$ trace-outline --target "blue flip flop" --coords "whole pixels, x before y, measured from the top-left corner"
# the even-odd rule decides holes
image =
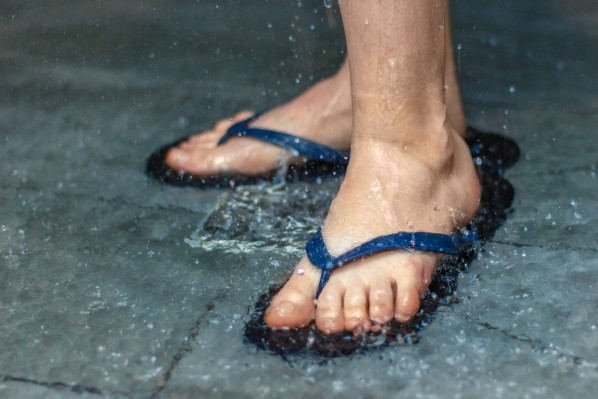
[[[484,173],[495,173],[503,176],[505,170],[514,165],[519,159],[520,155],[520,151],[518,146],[513,139],[507,137],[496,133],[484,132],[468,126],[466,132],[465,139],[470,149],[475,164],[479,166]]]
[[[263,114],[257,113],[252,116],[231,126],[217,144],[222,145],[233,137],[251,137],[288,149],[294,154],[304,156],[307,161],[296,165],[290,165],[283,176],[278,176],[276,170],[256,176],[249,176],[241,174],[233,174],[206,176],[200,176],[187,173],[182,173],[169,167],[165,160],[167,154],[170,149],[179,145],[191,136],[187,136],[166,145],[150,155],[146,163],[146,174],[161,182],[178,186],[190,186],[198,188],[233,188],[239,185],[271,181],[278,177],[288,181],[311,181],[328,177],[339,177],[344,175],[349,159],[349,153],[342,151],[284,132],[249,127],[248,125]],[[474,160],[485,172],[501,174],[518,160],[520,154],[517,144],[511,139],[495,133],[483,132],[468,126],[465,138],[470,148]]]
[[[349,160],[348,152],[341,151],[294,135],[278,131],[249,127],[248,125],[263,114],[258,113],[231,126],[217,145],[225,144],[232,137],[250,137],[270,143],[289,150],[291,154],[305,157],[305,162],[288,166],[286,173],[283,177],[287,181],[311,181],[326,177],[343,176]],[[167,165],[165,159],[169,150],[187,140],[189,135],[163,147],[156,151],[148,159],[146,165],[146,173],[151,177],[162,182],[179,186],[190,186],[198,188],[232,188],[244,184],[253,184],[263,181],[272,181],[278,175],[276,170],[264,174],[251,176],[240,174],[232,174],[208,176],[200,176],[187,173],[180,173]]]
[[[351,262],[382,252],[394,250],[411,250],[424,251],[456,256],[470,248],[478,241],[475,230],[470,231],[465,235],[452,235],[423,232],[401,232],[377,237],[360,245],[337,257],[332,256],[327,249],[320,230],[306,243],[306,254],[313,265],[322,270],[316,296],[318,298],[327,282],[333,270]]]

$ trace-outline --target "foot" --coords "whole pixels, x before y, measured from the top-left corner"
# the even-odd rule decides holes
[[[382,143],[371,140],[354,141],[351,161],[344,181],[323,224],[323,236],[330,254],[337,256],[375,237],[400,231],[420,231],[450,234],[473,218],[478,208],[480,195],[480,185],[468,147],[458,133],[450,127],[445,126],[435,140],[423,139],[408,149],[388,142]],[[315,295],[321,271],[311,264],[306,255],[298,264],[291,278],[274,298],[265,315],[266,324],[275,328],[304,326],[315,318],[317,328],[326,333],[343,331],[374,331],[393,319],[404,322],[413,317],[420,307],[420,299],[426,291],[440,257],[434,254],[423,252],[394,251],[375,255],[346,265],[332,272],[331,278],[316,302]]]
[[[286,132],[341,150],[349,150],[351,138],[351,100],[348,67],[345,63],[336,75],[320,82],[293,100],[266,113],[249,126]],[[254,112],[244,111],[229,119],[219,121],[212,130],[195,135],[175,148],[171,149],[166,156],[166,162],[171,168],[196,175],[205,176],[220,173],[242,173],[248,175],[255,175],[271,171],[277,168],[282,161],[298,163],[303,160],[299,157],[287,159],[287,154],[284,149],[252,138],[242,137],[232,138],[220,147],[216,144],[232,124],[252,116]]]

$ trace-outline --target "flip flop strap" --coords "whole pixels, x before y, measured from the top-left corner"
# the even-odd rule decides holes
[[[320,230],[306,243],[306,252],[312,264],[321,269],[322,272],[316,295],[317,299],[328,280],[331,271],[347,263],[389,250],[412,250],[432,252],[448,255],[457,255],[462,251],[473,244],[477,239],[475,232],[471,232],[467,235],[449,235],[436,233],[418,232],[403,232],[377,237],[337,257],[332,256],[327,249]]]
[[[289,134],[277,131],[257,128],[249,128],[248,125],[259,117],[262,113],[258,113],[251,117],[235,124],[231,126],[220,140],[218,145],[223,144],[232,137],[241,137],[246,136],[254,138],[285,148],[289,148],[298,154],[312,159],[334,164],[338,164],[343,165],[348,163],[349,158],[349,154],[343,151],[339,151],[333,148],[302,138]]]

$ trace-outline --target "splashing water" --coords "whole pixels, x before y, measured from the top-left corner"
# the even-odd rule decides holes
[[[267,184],[239,187],[229,194],[227,198],[185,242],[192,247],[207,250],[218,250],[230,253],[255,253],[261,251],[272,251],[299,255],[303,254],[305,242],[314,234],[324,217],[331,201],[330,192],[336,192],[339,183],[330,181],[325,184],[313,185],[303,183],[291,184],[284,182],[277,184]]]

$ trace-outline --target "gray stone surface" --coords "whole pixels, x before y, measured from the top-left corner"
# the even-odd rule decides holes
[[[460,0],[453,1],[454,33],[459,71],[470,124],[515,136],[522,149],[521,162],[506,175],[516,188],[516,201],[508,220],[459,280],[454,304],[440,308],[416,345],[396,345],[364,355],[331,359],[315,357],[284,359],[257,349],[243,340],[243,329],[260,294],[285,280],[305,241],[323,215],[337,184],[245,187],[234,192],[172,188],[149,182],[143,174],[145,157],[158,146],[241,109],[265,109],[281,102],[333,71],[344,55],[339,17],[327,14],[320,0],[286,1],[66,1],[2,0],[0,12],[0,178],[0,398],[61,398],[332,397],[593,398],[598,384],[598,252],[596,154],[598,56],[596,52],[598,8],[592,0],[479,2]]]

